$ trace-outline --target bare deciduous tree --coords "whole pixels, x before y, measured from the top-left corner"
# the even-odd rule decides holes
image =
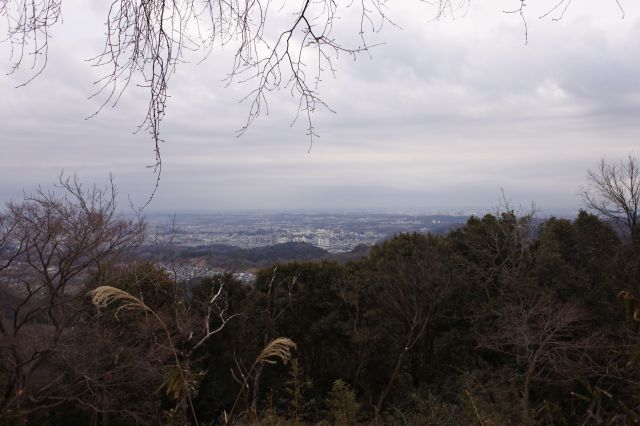
[[[1,275],[3,270],[10,268],[12,264],[23,251],[24,239],[17,236],[17,223],[16,218],[9,214],[0,213],[0,273]]]
[[[61,197],[54,191],[38,190],[35,194],[27,196],[22,203],[10,203],[2,220],[3,256],[14,261],[0,273],[0,384],[2,388],[0,400],[0,417],[12,413],[20,416],[32,407],[46,406],[48,397],[62,377],[49,377],[39,371],[55,350],[63,334],[78,313],[75,301],[83,288],[84,281],[90,271],[99,269],[104,262],[111,261],[139,244],[144,237],[145,223],[141,218],[126,220],[117,216],[116,193],[113,184],[105,188],[83,188],[77,178],[65,179],[60,177],[59,188],[65,194]]]
[[[467,256],[458,258],[459,265],[468,270],[470,274],[476,278],[483,289],[487,302],[492,302],[496,295],[503,292],[507,279],[518,283],[529,273],[533,265],[532,245],[534,241],[533,237],[535,226],[535,210],[533,206],[530,211],[515,210],[504,196],[493,214],[487,214],[482,218],[472,217],[461,231],[461,239]]]
[[[597,169],[588,171],[588,186],[580,192],[587,207],[617,224],[628,236],[634,246],[638,245],[640,237],[639,233],[640,217],[640,161],[630,153],[626,159],[615,162],[608,162],[602,159]]]
[[[536,382],[555,382],[580,378],[597,370],[596,363],[589,357],[600,343],[600,336],[588,333],[587,322],[590,318],[586,311],[574,303],[559,303],[548,295],[535,295],[522,294],[519,299],[519,303],[509,303],[502,309],[496,331],[481,340],[480,347],[503,353],[514,357],[522,379],[522,406],[524,419],[530,420],[531,385]]]

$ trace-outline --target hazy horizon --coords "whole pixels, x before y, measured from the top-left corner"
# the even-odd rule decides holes
[[[453,207],[449,208],[416,210],[408,209],[353,209],[341,209],[337,208],[317,209],[236,209],[219,210],[213,209],[202,209],[164,210],[160,209],[150,210],[144,209],[143,214],[148,217],[165,217],[170,218],[175,213],[176,217],[185,216],[245,215],[254,215],[258,214],[271,215],[287,214],[314,215],[396,215],[419,216],[458,216],[481,215],[497,212],[501,208],[496,204],[496,206],[459,208]],[[571,218],[579,212],[580,208],[574,209],[542,209],[534,206],[534,215],[541,217],[547,217],[551,216]],[[531,206],[514,205],[514,211],[526,214],[532,211]]]

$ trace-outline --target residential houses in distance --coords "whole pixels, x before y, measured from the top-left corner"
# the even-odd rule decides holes
[[[357,213],[270,213],[250,212],[246,213],[186,214],[173,216],[156,214],[149,216],[150,229],[156,240],[165,243],[172,243],[178,246],[196,247],[217,244],[222,244],[249,249],[290,242],[302,242],[312,244],[333,253],[347,252],[359,245],[372,245],[394,234],[401,232],[440,233],[463,224],[469,216],[387,214]]]
[[[180,263],[160,262],[156,262],[156,265],[164,269],[179,283],[181,282],[189,285],[192,280],[207,278],[211,278],[223,274],[227,271],[204,264]],[[236,279],[245,284],[253,284],[256,277],[253,273],[246,271],[239,271],[237,272],[232,272],[232,274]]]

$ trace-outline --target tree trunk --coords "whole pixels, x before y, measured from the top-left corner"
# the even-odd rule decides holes
[[[530,395],[530,372],[528,371],[525,377],[523,392],[522,406],[523,412],[523,419],[525,422],[525,424],[531,424],[530,417],[529,401]]]
[[[259,385],[263,366],[261,363],[256,369],[253,386],[252,401],[253,405],[257,405],[257,403],[259,395]]]
[[[378,418],[384,403],[398,375],[401,367],[404,356],[407,351],[406,345],[400,354],[397,359],[395,367],[391,375],[387,384],[380,395],[377,403],[375,409],[375,417]]]

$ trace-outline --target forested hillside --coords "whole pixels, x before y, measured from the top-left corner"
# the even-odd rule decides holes
[[[171,262],[180,261],[193,261],[199,259],[204,260],[208,266],[230,270],[246,268],[256,268],[267,267],[275,263],[285,261],[303,261],[320,259],[331,255],[327,251],[308,243],[296,242],[289,242],[269,246],[246,249],[223,244],[215,244],[196,247],[165,247],[147,246],[141,249],[138,254],[142,257],[149,260],[158,260]]]
[[[0,349],[0,418],[3,424],[91,425],[124,424],[309,424],[451,425],[576,424],[631,424],[640,420],[640,368],[638,279],[640,256],[637,233],[619,231],[612,222],[582,210],[573,220],[551,218],[540,223],[530,214],[518,214],[510,209],[469,219],[466,225],[445,235],[401,234],[376,246],[361,258],[345,262],[323,261],[272,265],[259,271],[254,285],[241,284],[229,274],[206,280],[191,289],[178,286],[169,273],[132,255],[143,240],[145,221],[120,219],[109,191],[83,189],[77,183],[65,181],[68,197],[58,198],[42,190],[21,203],[11,205],[0,217],[1,340]]]

